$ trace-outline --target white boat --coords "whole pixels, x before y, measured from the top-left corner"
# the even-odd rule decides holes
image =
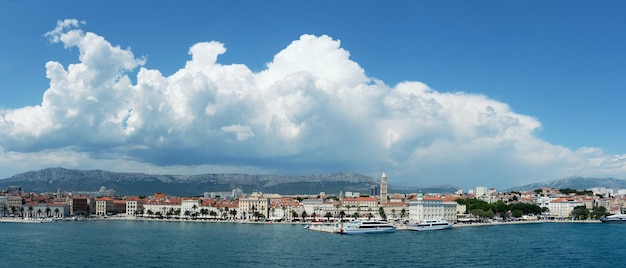
[[[606,223],[626,223],[626,214],[615,214],[617,215],[613,215],[601,218],[601,222]]]
[[[338,231],[341,234],[361,234],[384,233],[391,233],[396,232],[396,227],[389,223],[385,221],[381,220],[356,220],[339,226]]]
[[[409,224],[408,228],[409,230],[418,231],[440,230],[452,228],[452,224],[448,222],[445,220],[439,219],[441,220],[425,220],[420,222],[416,224]]]

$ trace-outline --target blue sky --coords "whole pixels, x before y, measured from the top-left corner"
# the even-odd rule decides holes
[[[73,168],[166,173],[244,172],[249,173],[324,173],[348,170],[378,177],[385,170],[392,184],[422,186],[449,184],[467,189],[479,185],[501,188],[575,175],[626,178],[626,160],[624,91],[626,6],[623,2],[543,1],[520,3],[496,1],[403,1],[390,4],[379,1],[301,3],[293,1],[229,1],[225,4],[200,1],[107,1],[85,2],[5,1],[0,3],[0,34],[5,37],[0,44],[0,179],[20,172],[54,166]]]

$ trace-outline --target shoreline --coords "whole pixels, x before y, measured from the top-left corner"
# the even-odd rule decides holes
[[[0,217],[0,223],[37,223],[59,221],[143,221],[166,222],[183,222],[206,223],[223,223],[246,224],[281,224],[302,225],[317,224],[310,222],[289,222],[267,221],[252,221],[230,220],[200,219],[163,219],[147,218],[125,217],[114,217],[91,219],[76,220],[65,218],[66,219],[38,218],[26,218]],[[535,220],[533,221],[522,221],[500,222],[478,223],[457,223],[452,225],[453,228],[478,227],[502,225],[517,224],[557,223],[601,223],[601,220]],[[405,224],[395,225],[400,230],[405,230],[407,229]],[[335,224],[335,222],[321,222],[318,224],[325,225]]]

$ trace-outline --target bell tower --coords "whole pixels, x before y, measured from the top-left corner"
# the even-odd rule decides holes
[[[386,172],[383,172],[381,177],[380,188],[380,203],[387,203],[388,192],[387,185],[387,177],[385,173]]]

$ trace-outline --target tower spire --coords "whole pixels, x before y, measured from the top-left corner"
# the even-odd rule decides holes
[[[387,185],[387,177],[384,171],[381,176],[380,191],[380,203],[387,203],[388,194]]]

